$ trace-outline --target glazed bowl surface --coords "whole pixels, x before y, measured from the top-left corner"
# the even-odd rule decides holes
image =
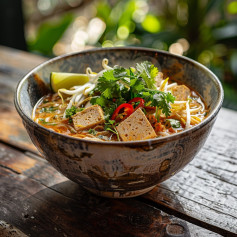
[[[149,191],[159,183],[169,178],[179,171],[193,159],[206,140],[214,123],[223,101],[223,90],[220,82],[212,72],[200,64],[188,58],[171,54],[167,52],[135,47],[125,47],[121,48],[114,48],[94,49],[54,58],[40,65],[27,74],[18,84],[15,96],[15,106],[33,143],[52,166],[71,180],[78,183],[88,190],[99,195],[114,198],[121,198],[137,196]],[[31,118],[33,108],[40,98],[50,92],[49,80],[51,72],[84,72],[89,65],[94,72],[102,69],[101,62],[103,58],[108,58],[110,66],[119,65],[126,67],[134,66],[138,63],[146,60],[152,62],[164,75],[169,77],[189,86],[200,94],[204,100],[210,112],[205,120],[196,126],[177,134],[166,137],[141,141],[125,142],[107,142],[93,141],[75,138],[57,133],[45,128],[34,122]]]

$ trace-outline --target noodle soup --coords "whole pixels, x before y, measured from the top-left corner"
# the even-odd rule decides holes
[[[147,61],[136,65],[136,67],[124,68],[117,66],[112,67],[108,66],[108,59],[102,61],[103,70],[97,73],[88,68],[82,78],[88,77],[88,82],[82,85],[73,85],[70,89],[60,88],[54,93],[49,94],[42,98],[35,106],[32,117],[34,121],[47,128],[59,133],[80,138],[98,141],[130,141],[143,140],[167,136],[186,130],[198,124],[205,119],[207,112],[204,102],[200,96],[186,85],[179,84],[172,78],[164,78],[163,74],[153,65]],[[64,79],[66,83],[67,78]]]

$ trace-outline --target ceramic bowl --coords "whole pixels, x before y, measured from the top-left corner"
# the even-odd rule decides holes
[[[223,100],[223,92],[221,84],[215,75],[209,70],[200,64],[188,58],[174,55],[167,52],[143,48],[126,47],[122,48],[114,48],[94,49],[62,56],[54,58],[40,65],[27,74],[18,84],[15,97],[15,106],[22,119],[24,125],[34,144],[51,165],[69,179],[78,183],[88,190],[99,195],[114,198],[120,198],[137,196],[147,192],[153,188],[159,183],[169,178],[179,171],[190,162],[201,148],[206,140],[214,123]],[[95,71],[101,71],[101,62],[103,58],[109,58],[109,65],[134,66],[138,63],[146,60],[150,61],[154,64],[167,76],[188,85],[202,96],[210,112],[207,118],[198,125],[178,134],[173,135],[166,137],[140,141],[124,142],[103,142],[86,140],[75,138],[57,133],[47,129],[36,123],[31,118],[32,110],[38,100],[50,91],[49,80],[51,71],[72,72],[85,72],[86,67],[90,66]]]

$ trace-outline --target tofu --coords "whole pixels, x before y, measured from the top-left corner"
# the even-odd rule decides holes
[[[127,118],[119,124],[116,128],[123,142],[124,141],[129,141],[144,140],[154,138],[157,136],[156,133],[150,123],[141,109],[142,108],[139,108]]]
[[[105,122],[102,108],[98,105],[94,105],[87,108],[82,111],[77,113],[73,116],[72,117],[74,128],[78,131],[90,128],[98,124],[101,124]]]
[[[189,88],[184,85],[177,85],[179,86],[174,86],[172,89],[172,93],[176,98],[177,101],[186,101],[190,95],[191,92]]]

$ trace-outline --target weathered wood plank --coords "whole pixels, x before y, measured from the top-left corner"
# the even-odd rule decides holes
[[[198,224],[203,223],[203,224],[208,223],[214,226],[212,230],[220,232],[219,227],[229,232],[222,232],[222,234],[230,232],[237,235],[237,148],[237,126],[236,122],[237,117],[237,113],[226,109],[222,109],[215,126],[208,139],[204,147],[191,163],[180,172],[170,179],[164,182],[159,189],[155,189],[146,196],[148,198],[160,204],[180,212],[195,219],[199,220]],[[173,199],[174,195],[180,203],[180,206],[174,206]],[[172,197],[169,199],[164,200],[164,197]]]
[[[158,191],[153,191],[149,197],[159,202],[163,205],[182,213],[195,219],[200,223],[206,223],[217,228],[236,233],[236,192],[236,187],[237,183],[236,178],[237,168],[236,155],[237,151],[236,146],[237,141],[236,137],[237,125],[237,113],[226,109],[222,109],[212,132],[203,149],[191,163],[182,171],[169,180],[163,183]],[[16,83],[21,76],[28,70],[46,59],[39,57],[33,55],[31,59],[31,54],[23,53],[14,50],[8,51],[8,49],[0,47],[0,107],[1,116],[0,117],[0,139],[5,142],[30,151],[36,152],[25,131],[19,120],[20,120],[14,109],[12,101]],[[174,193],[181,204],[177,208],[168,197],[172,197]]]
[[[6,73],[8,71],[12,72],[11,68],[16,70],[17,73],[22,72],[22,74],[26,74],[25,73],[46,60],[46,58],[41,56],[32,54],[22,51],[15,49],[2,46],[0,46],[0,57],[1,67],[5,69]]]
[[[12,225],[0,220],[0,236],[5,237],[27,237],[24,233],[19,230]]]
[[[1,99],[2,95],[0,93],[0,102],[1,106],[0,111],[1,116],[0,117],[0,141],[1,141],[5,142],[22,149],[23,150],[28,150],[32,152],[37,153],[39,154],[37,150],[33,144],[32,143],[21,121],[21,119],[13,107],[13,102],[9,105],[3,103]],[[2,85],[0,82],[0,86]]]
[[[237,229],[236,225],[237,211],[236,205],[237,201],[236,190],[236,174],[237,166],[236,162],[235,145],[236,138],[233,133],[228,133],[227,141],[222,146],[223,136],[218,127],[218,132],[214,129],[202,151],[197,156],[194,161],[189,164],[183,171],[164,183],[169,192],[175,193],[184,209],[184,213],[197,219],[204,223],[206,222],[217,227],[236,233]],[[160,194],[164,199],[167,195],[167,191],[159,194],[159,198],[155,196],[157,200],[160,200]],[[217,146],[217,151],[219,154],[214,153],[215,146],[212,145],[216,142]],[[231,152],[233,158],[225,155]],[[173,205],[171,199],[169,206]],[[181,211],[177,207],[176,210]]]
[[[180,231],[184,233],[180,236],[183,236],[202,236],[219,236],[219,235],[207,230],[183,221],[158,210],[148,206],[134,199],[128,200],[114,200],[97,197],[89,193],[78,185],[61,175],[43,159],[36,159],[29,157],[14,149],[0,143],[0,198],[0,220],[10,223],[13,225],[17,232],[22,231],[27,235],[31,235],[33,231],[39,236],[46,236],[55,235],[59,230],[58,236],[69,235],[75,236],[80,233],[80,236],[101,236],[110,234],[110,236],[165,236],[173,236],[175,232]],[[101,226],[101,220],[103,231],[100,229],[94,230],[88,230],[89,224]],[[6,223],[3,227],[4,233],[11,230],[6,229]],[[90,213],[85,217],[85,212]],[[48,228],[53,229],[53,232],[48,230]],[[50,234],[43,234],[45,231]]]
[[[49,186],[54,185],[61,182],[67,181],[68,179],[55,170],[46,160],[34,156],[33,158],[29,156],[6,145],[0,143],[0,166],[9,170],[17,174],[21,174],[26,176],[37,181],[46,186]]]
[[[219,237],[222,236],[218,234],[213,232],[209,231],[208,230],[195,225],[191,224],[188,222],[187,221],[187,225],[188,227],[190,232],[190,236],[195,237]]]
[[[36,148],[32,144],[27,134],[26,134],[20,118],[16,112],[14,106],[13,101],[15,89],[18,82],[29,70],[46,60],[46,58],[34,55],[21,51],[0,46],[0,105],[1,103],[0,112],[0,140],[11,144],[19,147],[23,149],[27,149],[37,153]]]
[[[181,234],[181,236],[190,236],[188,228],[185,222],[174,217],[170,216],[159,210],[135,200],[116,200],[101,198],[93,195],[76,184],[71,181],[60,182],[52,186],[47,187],[32,179],[27,178],[25,175],[15,173],[0,167],[0,220],[10,223],[25,234],[31,236],[128,236],[163,236],[166,234]]]

